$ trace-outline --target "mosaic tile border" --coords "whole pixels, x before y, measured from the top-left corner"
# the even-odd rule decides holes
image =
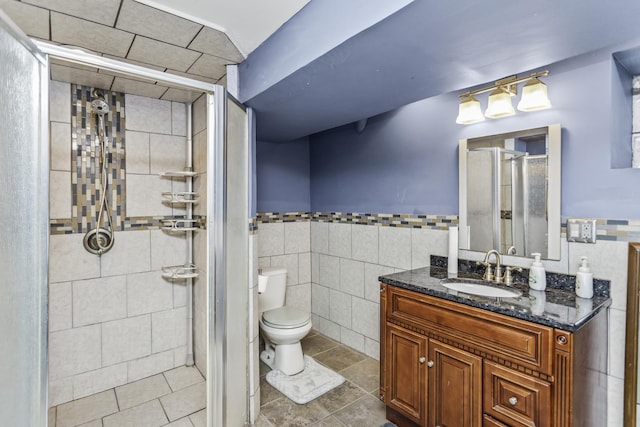
[[[248,225],[250,234],[257,234],[260,223],[294,222],[301,221],[332,222],[349,223],[363,225],[374,225],[404,228],[425,228],[445,230],[451,225],[458,225],[457,216],[449,215],[376,214],[334,213],[286,212],[288,213],[257,213],[257,217],[249,218]],[[635,241],[640,242],[640,220],[616,220],[598,219],[596,236],[599,241]],[[154,229],[159,229],[163,220],[179,218],[175,216],[155,216],[151,217],[141,217],[125,218],[118,231],[124,231]],[[50,219],[50,235],[69,234],[80,232],[73,228],[72,218]],[[198,220],[197,224],[199,229],[206,229],[206,216],[193,216]],[[566,235],[566,220],[561,224],[563,237]]]
[[[257,223],[272,223],[285,222],[308,221],[311,219],[311,212],[258,212],[256,218]]]
[[[330,222],[350,223],[364,225],[374,225],[410,228],[423,228],[443,230],[447,230],[449,226],[458,224],[458,215],[404,214],[345,213],[335,212],[257,212],[255,229],[259,229],[259,224],[264,223],[303,221]],[[606,241],[640,241],[640,220],[630,220],[596,219],[597,228],[596,235],[597,240]],[[562,218],[561,231],[562,236],[566,236],[566,218]]]
[[[640,220],[623,220],[601,219],[596,219],[596,240],[617,241],[640,241]]]
[[[92,94],[92,87],[71,84],[71,138],[72,149],[71,154],[72,214],[72,228],[78,232],[85,232],[95,227],[97,219],[98,201],[101,197],[100,190],[101,169],[100,158],[100,144],[97,134],[99,123],[97,115],[92,112],[91,101],[95,98]],[[125,179],[126,175],[125,156],[125,94],[118,92],[105,92],[104,96],[111,109],[104,118],[106,138],[108,138],[107,154],[108,158],[107,175],[109,190],[107,197],[109,203],[111,224],[115,230],[124,230],[126,218],[123,207],[126,203],[126,190]]]
[[[169,216],[156,216],[134,217],[126,217],[119,228],[115,231],[131,231],[148,230],[161,229],[164,220],[183,219],[185,216],[179,216],[171,215]],[[77,233],[84,233],[84,231],[78,231],[74,226],[72,218],[66,218],[62,219],[50,219],[50,235],[72,234]],[[193,218],[198,220],[196,224],[199,229],[203,229],[206,227],[203,226],[206,222],[203,217]]]
[[[363,225],[374,225],[407,228],[424,228],[446,230],[449,226],[459,224],[457,215],[401,214],[383,214],[361,213],[321,212],[286,212],[282,213],[274,212],[259,212],[257,215],[258,229],[260,223],[269,223],[303,221],[329,222],[340,223],[349,223]]]
[[[383,214],[361,213],[318,212],[312,213],[312,220],[320,222],[329,222],[350,223],[362,225],[374,225],[404,228],[422,228],[446,230],[452,225],[458,225],[458,215],[452,215],[407,214]]]

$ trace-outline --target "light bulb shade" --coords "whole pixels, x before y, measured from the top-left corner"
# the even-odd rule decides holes
[[[468,95],[461,100],[459,107],[459,113],[456,120],[456,123],[461,124],[470,124],[482,121],[485,119],[482,113],[480,103],[477,99],[470,95]]]
[[[523,111],[532,111],[550,108],[551,104],[547,94],[547,86],[542,82],[536,78],[532,78],[523,86],[521,99],[517,106],[518,110]]]
[[[488,106],[484,116],[491,118],[499,118],[516,114],[511,101],[511,94],[502,87],[499,87],[491,93],[488,98]]]

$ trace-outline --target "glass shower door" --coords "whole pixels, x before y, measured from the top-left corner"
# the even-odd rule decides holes
[[[500,250],[500,230],[499,216],[495,217],[500,205],[499,179],[497,175],[496,156],[500,156],[497,148],[485,149],[469,150],[468,155],[467,183],[468,193],[467,209],[468,213],[468,223],[470,234],[470,249],[481,251],[492,249]],[[486,197],[487,193],[492,197]]]
[[[45,426],[47,422],[46,395],[47,347],[47,294],[49,189],[48,182],[48,146],[44,143],[48,138],[48,69],[46,59],[22,32],[0,10],[0,106],[0,182],[2,186],[0,193],[0,268],[2,272],[0,292],[0,417],[2,426]]]

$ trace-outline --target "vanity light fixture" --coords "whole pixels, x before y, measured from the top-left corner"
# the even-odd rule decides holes
[[[517,106],[518,110],[527,112],[550,108],[551,104],[547,94],[547,86],[536,77],[531,77],[524,85],[522,89],[522,96],[520,101]]]
[[[456,120],[457,124],[471,124],[484,120],[484,117],[493,118],[507,117],[516,114],[510,98],[517,95],[517,84],[526,82],[522,89],[522,96],[517,108],[521,111],[534,111],[552,107],[547,95],[547,86],[538,78],[549,75],[549,70],[533,73],[528,76],[520,78],[513,76],[498,80],[491,86],[486,87],[466,92],[460,95],[459,113]],[[488,107],[483,116],[479,102],[473,95],[492,91],[488,98]]]
[[[511,99],[512,93],[502,86],[499,86],[488,96],[488,104],[485,116],[489,118],[499,118],[514,115],[515,111]]]
[[[459,107],[459,113],[456,120],[456,123],[461,124],[470,124],[478,122],[483,121],[485,118],[482,112],[480,102],[474,97],[468,93],[461,101]]]

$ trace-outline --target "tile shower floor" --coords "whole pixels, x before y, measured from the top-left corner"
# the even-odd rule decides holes
[[[384,405],[378,400],[379,374],[378,361],[351,349],[312,330],[302,343],[304,353],[311,356],[320,363],[341,374],[347,380],[340,386],[303,406],[294,403],[266,382],[265,376],[270,369],[260,361],[261,413],[255,427],[301,427],[305,426],[324,427],[366,426],[377,427],[386,422]],[[206,427],[206,384],[202,376],[196,368],[180,367],[160,374],[51,408],[49,412],[49,427]]]
[[[195,367],[180,367],[169,371],[54,407],[49,410],[49,427],[155,427],[160,426],[183,427],[206,427],[206,381]]]
[[[305,405],[296,404],[266,382],[265,377],[270,368],[261,362],[260,369],[261,413],[255,427],[301,427],[305,426],[322,427],[334,427],[357,426],[378,427],[386,422],[384,404],[378,399],[379,381],[379,362],[376,360],[334,341],[319,333],[312,331],[302,342],[303,352],[322,364],[341,374],[346,379],[343,384]]]

